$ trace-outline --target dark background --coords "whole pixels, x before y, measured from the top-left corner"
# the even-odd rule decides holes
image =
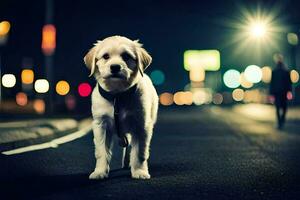
[[[67,80],[71,86],[70,94],[77,94],[78,83],[86,81],[94,84],[94,80],[88,77],[89,72],[82,61],[84,56],[95,41],[113,35],[122,35],[134,39],[140,39],[140,41],[153,57],[153,63],[147,71],[148,75],[152,70],[159,69],[165,73],[166,80],[163,84],[156,87],[159,93],[166,91],[175,92],[182,89],[189,81],[188,73],[183,69],[183,51],[190,49],[218,49],[221,54],[221,73],[230,68],[235,68],[242,72],[250,64],[274,66],[272,55],[276,52],[282,52],[286,57],[287,64],[289,64],[289,46],[286,39],[286,33],[290,31],[299,33],[300,18],[299,14],[300,2],[295,0],[275,1],[239,1],[235,0],[213,1],[198,1],[194,0],[180,1],[162,1],[156,0],[134,1],[74,1],[68,0],[60,1],[56,0],[54,4],[54,13],[53,22],[57,29],[57,44],[54,59],[54,81]],[[44,56],[41,50],[41,36],[42,28],[45,23],[45,15],[46,5],[45,1],[31,1],[1,0],[0,13],[1,20],[7,20],[11,22],[11,29],[8,42],[5,47],[1,47],[2,59],[2,73],[13,73],[19,75],[22,69],[22,61],[25,56],[33,59],[33,68],[35,72],[35,78],[45,78],[46,72],[44,65]],[[266,15],[273,15],[277,25],[282,27],[282,31],[277,33],[276,43],[278,44],[277,49],[268,44],[263,45],[259,54],[252,48],[245,48],[241,50],[237,48],[245,41],[234,42],[237,34],[242,31],[231,25],[243,21],[245,16],[245,10],[254,14],[258,11]],[[16,80],[18,84],[13,94],[21,89],[20,81]],[[55,97],[62,101],[64,97]],[[82,98],[78,100],[87,102]]]

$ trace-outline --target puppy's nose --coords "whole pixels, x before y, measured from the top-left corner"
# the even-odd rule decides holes
[[[112,65],[110,66],[111,70],[112,71],[110,72],[114,74],[119,72],[121,68],[121,66],[117,64]]]

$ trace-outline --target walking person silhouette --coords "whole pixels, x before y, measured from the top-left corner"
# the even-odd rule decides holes
[[[276,63],[276,68],[272,71],[272,75],[270,87],[270,94],[274,96],[275,100],[276,113],[277,117],[277,126],[278,130],[283,128],[285,122],[285,118],[287,110],[287,93],[292,91],[292,85],[290,77],[290,73],[283,61],[283,57],[282,55],[278,55]]]

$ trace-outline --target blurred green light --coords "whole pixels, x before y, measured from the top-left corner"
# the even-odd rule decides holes
[[[231,69],[227,71],[226,71],[223,77],[224,84],[229,88],[236,88],[240,86],[240,72],[236,71],[238,70]]]
[[[288,33],[287,35],[287,39],[289,44],[294,45],[296,46],[298,43],[298,38],[297,34],[293,33]]]
[[[189,71],[192,68],[203,68],[208,71],[215,71],[219,70],[220,66],[220,54],[218,50],[186,50],[184,53],[184,66],[185,70]]]
[[[160,70],[155,70],[151,72],[150,77],[154,85],[159,85],[163,84],[165,80],[165,76],[163,72]]]

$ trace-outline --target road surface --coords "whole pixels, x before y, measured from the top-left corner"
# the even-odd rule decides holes
[[[120,170],[121,158],[121,152],[119,147],[115,147],[110,176],[107,180],[92,181],[88,179],[89,174],[93,169],[95,163],[93,149],[92,134],[88,134],[80,139],[52,148],[8,156],[1,155],[0,160],[1,199],[124,199],[276,199],[299,199],[300,191],[300,132],[290,131],[289,127],[295,127],[300,123],[294,121],[287,125],[286,131],[277,131],[272,123],[257,121],[232,112],[228,109],[223,109],[215,107],[205,108],[187,108],[178,110],[162,110],[155,131],[152,144],[149,166],[152,178],[148,180],[132,180],[128,170]]]

